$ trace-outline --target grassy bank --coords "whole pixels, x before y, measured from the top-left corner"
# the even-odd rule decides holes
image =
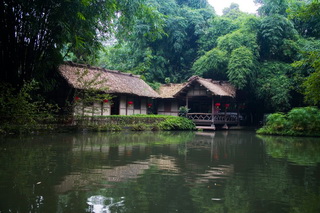
[[[124,130],[137,131],[155,131],[194,130],[196,125],[190,120],[183,117],[156,115],[133,115],[129,116],[113,115],[111,116],[81,116],[72,118],[63,117],[59,117],[47,119],[38,119],[36,122],[25,124],[6,123],[5,125],[0,125],[0,134],[6,135],[9,134],[32,134],[44,132],[67,132],[84,131],[82,130],[99,132],[106,131],[120,131]]]
[[[156,115],[134,115],[128,116],[114,115],[111,116],[105,116],[83,117],[76,117],[73,122],[79,128],[86,128],[93,131],[120,131],[126,129],[134,131],[141,131],[150,130],[154,131],[161,130],[169,131],[174,130],[195,130],[195,124],[190,120],[183,117],[172,116]]]
[[[257,131],[258,134],[275,135],[298,136],[309,136],[320,137],[320,110],[315,107],[304,107],[302,108],[295,108],[288,112],[287,114],[283,113],[275,113],[268,116],[267,119],[266,125]]]

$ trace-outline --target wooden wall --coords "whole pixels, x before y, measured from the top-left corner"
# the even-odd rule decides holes
[[[120,101],[119,106],[119,114],[122,115],[146,114],[147,114],[148,111],[147,106],[148,102],[148,98],[142,97],[135,97],[123,95],[120,95],[119,100]],[[106,103],[99,103],[97,102],[90,106],[83,107],[81,103],[79,103],[75,106],[74,111],[74,115],[96,116],[102,116],[100,115],[106,116],[111,114],[111,107],[110,102]],[[135,103],[136,102],[140,102],[135,104],[129,105],[128,102],[131,101]]]

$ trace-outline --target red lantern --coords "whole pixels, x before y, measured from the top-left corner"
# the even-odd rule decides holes
[[[219,108],[221,104],[219,103],[215,103],[216,108]]]
[[[76,96],[75,95],[75,99],[74,97],[75,101],[79,101],[80,99],[80,97]]]
[[[149,103],[147,104],[148,108],[151,108],[153,106],[151,105],[153,104]]]
[[[128,101],[128,105],[133,105],[133,101]]]
[[[225,108],[229,108],[230,106],[230,104],[225,104]]]
[[[107,103],[110,102],[106,99],[102,101],[105,103]]]

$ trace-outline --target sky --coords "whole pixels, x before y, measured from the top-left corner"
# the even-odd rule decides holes
[[[222,15],[222,10],[227,7],[229,7],[232,2],[238,4],[241,11],[251,13],[256,13],[256,9],[259,7],[254,4],[253,0],[208,0],[209,3],[213,6],[215,10],[218,15]]]

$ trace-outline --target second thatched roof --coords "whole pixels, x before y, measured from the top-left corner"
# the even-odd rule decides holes
[[[188,90],[190,85],[197,83],[203,86],[215,96],[223,96],[230,97],[234,98],[236,95],[236,90],[229,82],[221,81],[215,81],[211,79],[205,79],[198,76],[191,76],[193,77],[189,78],[187,82],[180,84],[170,84],[162,85],[159,89],[159,95],[163,98],[174,98],[184,93]]]
[[[128,73],[124,73],[119,71],[109,70],[97,67],[93,67],[85,65],[72,63],[73,62],[67,62],[64,64],[59,66],[59,71],[61,74],[72,87],[78,89],[96,89],[101,90],[107,93],[124,94],[136,95],[139,96],[156,98],[161,96],[156,92],[145,82],[139,76]]]

